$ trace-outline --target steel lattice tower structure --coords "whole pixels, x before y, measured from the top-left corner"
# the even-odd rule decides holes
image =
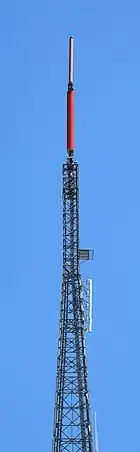
[[[89,259],[90,254],[90,250],[80,250],[79,243],[79,204],[78,163],[74,161],[74,96],[73,73],[73,38],[69,38],[69,78],[67,96],[67,149],[68,153],[66,163],[63,164],[63,260],[62,283],[62,288],[60,312],[60,325],[58,345],[56,388],[56,397],[55,404],[52,452],[93,452],[93,444],[88,386],[87,363],[85,341],[85,319],[83,307],[83,294],[80,270],[80,260],[83,255],[83,260]]]

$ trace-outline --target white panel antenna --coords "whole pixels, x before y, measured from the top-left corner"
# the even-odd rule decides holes
[[[84,327],[85,331],[90,332],[92,331],[92,280],[90,279],[88,279],[84,282],[81,281],[81,291],[82,309],[83,313]]]

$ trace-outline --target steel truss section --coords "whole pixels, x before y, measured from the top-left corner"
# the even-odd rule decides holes
[[[67,158],[67,163],[63,165],[63,273],[62,292],[60,314],[60,329],[58,345],[57,371],[56,386],[56,395],[54,419],[54,426],[52,452],[93,452],[92,433],[91,429],[89,397],[88,390],[86,357],[83,316],[81,299],[81,295],[79,255],[79,202],[78,179],[78,164],[74,162],[71,158]]]

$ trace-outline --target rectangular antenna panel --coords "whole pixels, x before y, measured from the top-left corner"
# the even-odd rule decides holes
[[[93,260],[94,255],[94,251],[90,249],[82,249],[79,251],[80,255],[79,256],[81,261]]]
[[[87,301],[86,299],[87,311],[87,331],[90,332],[92,331],[92,279],[88,279],[86,282],[86,295]]]
[[[90,332],[92,331],[92,281],[93,280],[89,279],[85,281],[86,282],[81,281],[81,292],[82,308],[84,324],[84,327],[85,331]]]

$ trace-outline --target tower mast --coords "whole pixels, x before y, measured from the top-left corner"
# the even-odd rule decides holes
[[[63,257],[62,280],[62,288],[60,310],[60,324],[58,346],[56,389],[56,397],[55,402],[52,452],[93,452],[93,445],[90,412],[88,385],[87,364],[85,342],[85,338],[86,320],[91,309],[89,306],[90,302],[89,289],[87,291],[88,306],[86,312],[84,307],[83,292],[80,270],[80,259],[85,260],[90,259],[91,254],[90,250],[80,250],[79,245],[79,197],[78,164],[74,159],[74,90],[73,67],[73,38],[69,37],[69,72],[67,96],[67,158],[62,168],[63,184]]]

